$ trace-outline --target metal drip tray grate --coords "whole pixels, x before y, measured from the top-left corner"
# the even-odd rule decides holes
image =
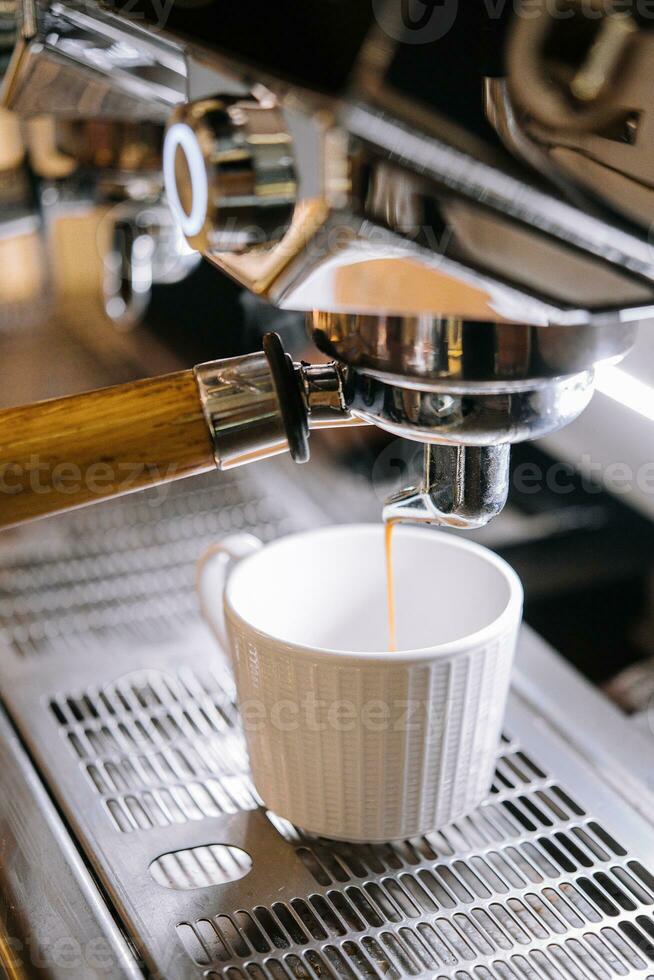
[[[53,698],[49,704],[53,715],[64,730],[71,750],[79,759],[91,785],[102,798],[108,819],[122,833],[182,823],[257,808],[258,800],[249,778],[246,751],[235,723],[236,713],[231,697],[231,681],[224,674],[220,680],[214,673],[203,680],[192,669],[170,674],[153,670],[136,672],[98,689],[94,687],[80,695]]]
[[[514,743],[500,761],[493,799],[460,824],[420,839],[397,844],[361,846],[310,840],[279,818],[270,818],[315,880],[315,892],[267,907],[257,906],[178,925],[178,932],[191,958],[199,967],[230,963],[236,957],[246,962],[215,973],[233,979],[334,976],[346,978],[429,976],[457,967],[456,977],[602,977],[640,975],[654,956],[654,878],[572,799],[549,780]]]
[[[154,642],[183,634],[186,624],[197,617],[197,603],[194,588],[194,564],[205,546],[225,534],[247,528],[266,541],[304,526],[299,515],[307,516],[308,502],[295,508],[292,488],[285,487],[282,497],[276,491],[278,479],[263,483],[246,476],[221,475],[218,480],[213,474],[170,485],[39,524],[25,534],[0,539],[0,642],[22,656],[84,649],[92,640],[102,636],[125,642]],[[324,521],[324,515],[313,514],[311,520]]]
[[[651,840],[619,799],[598,799],[596,811],[588,804],[598,786],[577,762],[565,758],[561,775],[546,762],[555,747],[543,733],[530,737],[530,714],[515,697],[508,717],[512,732],[526,731],[525,738],[505,738],[490,799],[467,819],[421,839],[385,845],[347,845],[312,839],[261,807],[250,782],[229,683],[207,637],[199,629],[178,649],[144,648],[137,655],[152,662],[149,667],[116,675],[116,658],[93,663],[80,657],[74,687],[60,690],[61,659],[55,658],[38,672],[41,694],[29,683],[12,683],[10,703],[92,860],[150,966],[166,977],[201,976],[246,980],[454,976],[458,979],[654,977],[654,882]]]
[[[467,818],[425,838],[384,845],[348,845],[309,838],[262,806],[250,781],[229,672],[192,608],[171,630],[164,622],[145,642],[137,615],[116,632],[109,629],[105,575],[119,582],[128,567],[145,592],[143,576],[151,568],[147,601],[162,601],[184,580],[192,590],[191,564],[205,538],[221,533],[203,517],[195,525],[189,515],[203,513],[205,487],[171,498],[166,518],[132,520],[135,505],[107,508],[109,529],[89,523],[84,535],[66,530],[53,543],[27,544],[0,571],[4,589],[3,624],[12,652],[2,676],[3,698],[149,973],[169,979],[197,977],[231,980],[372,980],[409,977],[467,980],[551,980],[626,977],[654,980],[654,836],[650,827],[517,691],[512,696],[494,786],[487,802]],[[230,514],[269,537],[289,526],[281,511],[261,530],[259,506],[248,512],[236,501]],[[47,607],[54,640],[28,633]],[[242,493],[251,504],[257,495],[248,481]],[[200,528],[187,549],[189,527]]]

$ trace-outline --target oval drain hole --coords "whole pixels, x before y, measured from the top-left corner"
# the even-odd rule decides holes
[[[155,882],[164,887],[177,890],[188,890],[213,886],[235,881],[247,875],[252,866],[252,861],[248,853],[237,847],[229,845],[211,844],[167,853],[153,861],[149,868],[150,873]]]

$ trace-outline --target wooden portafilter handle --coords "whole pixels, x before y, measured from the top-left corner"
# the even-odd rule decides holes
[[[206,470],[215,465],[212,445],[193,370],[0,411],[0,527],[5,527]]]
[[[288,422],[292,421],[302,438],[311,411],[300,372],[313,369],[294,365],[278,346],[275,365],[263,352],[215,361],[188,371],[0,411],[0,529],[140,489],[189,476],[217,467],[223,470],[289,449]],[[316,400],[315,425],[342,424],[350,418],[342,405],[338,372],[334,370],[330,397]],[[281,384],[287,384],[290,390],[280,393]],[[330,367],[319,365],[320,372]]]

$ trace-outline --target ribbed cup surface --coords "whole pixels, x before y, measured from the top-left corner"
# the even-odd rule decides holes
[[[487,794],[491,783],[510,679],[518,622],[490,642],[450,656],[421,654],[420,660],[391,653],[387,662],[361,654],[343,655],[301,651],[262,637],[228,614],[227,626],[236,669],[239,698],[255,786],[268,808],[306,831],[323,836],[356,841],[382,841],[415,836],[443,826],[474,809]]]

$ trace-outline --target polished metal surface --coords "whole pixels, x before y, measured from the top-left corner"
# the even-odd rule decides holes
[[[425,390],[405,384],[391,384],[352,370],[348,375],[347,395],[348,407],[353,414],[398,436],[424,442],[483,446],[538,438],[563,426],[574,419],[587,405],[593,395],[593,374],[588,372],[555,380],[545,381],[534,387],[525,387],[523,382],[503,382],[488,392],[448,382],[442,391]]]
[[[309,336],[324,353],[362,372],[389,382],[412,385],[417,388],[447,391],[452,382],[457,390],[502,390],[502,382],[514,383],[554,379],[592,369],[595,365],[622,357],[633,347],[637,332],[636,324],[617,324],[537,327],[526,324],[468,321],[455,317],[338,314],[314,311],[306,319]]]
[[[137,960],[103,900],[71,836],[4,711],[0,707],[0,767],[4,789],[0,797],[0,829],[2,840],[0,863],[0,974],[11,980],[47,975],[55,980],[85,980],[118,977],[134,980],[143,976]]]
[[[573,204],[442,142],[365,105],[350,105],[332,119],[325,113],[307,114],[294,139],[295,166],[300,186],[314,185],[312,195],[301,194],[288,229],[278,244],[238,258],[212,250],[208,256],[217,266],[282,308],[368,314],[438,315],[474,320],[566,325],[641,319],[652,306],[654,271],[646,233],[616,226],[592,207]],[[317,152],[322,183],[309,180],[308,170],[315,171]]]
[[[103,297],[105,313],[120,329],[130,329],[141,321],[147,311],[152,295],[152,285],[171,284],[184,280],[201,260],[201,256],[188,248],[179,228],[172,220],[169,209],[163,203],[151,204],[128,201],[113,208],[110,217],[110,243],[104,258]]]
[[[392,523],[399,521],[432,523],[462,529],[483,527],[501,512],[506,502],[509,486],[510,447],[506,444],[479,447],[426,444],[424,448],[423,479],[419,485],[406,488],[387,499],[383,509],[383,521]]]
[[[592,368],[598,359],[618,359],[633,344],[634,332],[632,325],[606,331],[601,328],[532,328],[522,325],[492,325],[450,319],[358,316],[314,312],[309,326],[319,347],[354,368],[346,369],[345,401],[352,414],[394,434],[425,443],[424,475],[420,487],[408,487],[385,502],[385,520],[428,521],[461,528],[483,526],[499,513],[507,500],[509,444],[547,434],[567,424],[585,408],[593,394]],[[580,373],[557,375],[557,371],[573,371],[584,368]]]
[[[426,443],[423,485],[407,488],[385,504],[385,519],[437,521],[459,527],[484,525],[501,511],[507,494],[508,444],[547,434],[565,425],[583,410],[592,396],[592,371],[598,362],[618,360],[633,346],[635,325],[542,327],[514,324],[470,322],[451,317],[366,316],[315,311],[308,319],[308,331],[319,348],[347,366],[345,400],[355,415],[399,435]]]
[[[604,128],[623,114],[628,103],[631,45],[639,40],[638,24],[627,7],[612,2],[606,3],[593,0],[572,0],[563,6],[566,24],[562,30],[555,8],[543,0],[536,0],[533,17],[517,18],[508,51],[511,92],[535,118],[557,127],[578,132]],[[562,45],[562,31],[568,35],[567,50]]]
[[[272,95],[264,92],[258,98],[219,97],[186,104],[172,114],[166,134],[163,153],[164,173],[169,204],[191,247],[201,251],[206,257],[223,252],[242,252],[278,241],[283,237],[292,219],[297,193],[297,183],[294,169],[292,140],[281,112]]]
[[[160,174],[138,169],[86,169],[83,160],[59,156],[71,171],[58,179],[41,179],[37,188],[39,219],[45,227],[53,228],[59,217],[75,212],[98,222],[95,246],[102,263],[101,299],[98,309],[120,330],[130,330],[141,323],[147,313],[154,285],[172,284],[184,280],[201,262],[200,254],[190,250],[163,197]],[[38,160],[48,173],[48,156],[42,152]]]
[[[213,444],[217,468],[224,470],[288,451],[287,424],[280,403],[280,394],[275,383],[268,358],[263,352],[199,364],[194,369],[205,416]],[[307,428],[339,427],[356,423],[346,404],[342,371],[337,364],[295,364],[289,363],[289,383],[292,387]]]
[[[462,292],[454,294],[467,309],[438,309],[433,289],[431,312],[450,312],[468,319],[507,320],[538,325],[586,323],[598,319],[639,319],[638,306],[648,307],[652,276],[651,253],[644,234],[611,221],[610,216],[526,182],[516,173],[503,171],[501,164],[475,157],[366,105],[347,106],[340,123],[362,144],[368,193],[363,199],[372,203],[381,198],[383,215],[395,215],[376,230],[366,225],[381,250],[403,248],[404,255],[433,266],[438,253],[436,276],[440,279],[441,293],[448,297],[448,278],[462,281]],[[447,229],[434,240],[429,212],[438,214]],[[470,314],[476,291],[477,308],[481,294],[486,296],[486,314]],[[407,219],[396,203],[408,198],[414,209]],[[385,189],[375,196],[371,184],[377,174]],[[631,287],[621,278],[625,272],[634,277]],[[387,303],[385,312],[407,308]],[[364,216],[374,223],[375,215],[368,212]]]
[[[88,118],[80,112],[75,116],[40,116],[23,124],[23,139],[30,172],[37,179],[31,181],[34,221],[38,222],[42,215],[50,225],[56,211],[62,207],[92,214],[97,207],[107,212],[98,230],[97,248],[101,251],[104,270],[103,294],[104,312],[117,328],[127,330],[138,324],[146,312],[151,298],[151,285],[177,282],[186,277],[200,262],[201,256],[189,249],[163,197],[162,157],[163,125],[158,121],[115,118],[93,114],[93,105],[87,105]]]
[[[565,25],[554,14],[553,6],[539,1],[535,18],[517,19],[507,51],[507,83],[494,80],[491,98],[491,118],[502,138],[518,157],[541,160],[541,166],[598,195],[630,220],[647,227],[654,213],[654,199],[651,183],[652,144],[647,121],[651,112],[653,38],[650,30],[643,30],[642,11],[609,3],[569,3]],[[565,32],[569,40],[563,48]]]
[[[206,419],[213,442],[216,464],[219,469],[227,469],[258,459],[286,451],[288,447],[284,425],[275,388],[267,358],[262,352],[198,365],[194,370]]]
[[[155,31],[95,4],[23,1],[19,40],[4,88],[4,102],[26,117],[47,111],[60,124],[59,138],[80,161],[103,175],[96,188],[103,201],[113,180],[103,171],[123,160],[115,179],[130,202],[134,167],[153,167],[159,153],[151,134],[169,119],[162,163],[170,206],[189,244],[247,288],[282,307],[314,311],[313,335],[321,348],[354,370],[345,377],[343,422],[353,416],[414,440],[479,447],[546,435],[576,417],[590,399],[594,364],[621,356],[630,346],[633,324],[654,309],[654,266],[647,222],[622,220],[615,210],[615,192],[596,181],[580,181],[555,151],[591,133],[607,143],[650,144],[640,119],[648,104],[641,61],[650,37],[641,16],[569,0],[560,24],[542,0],[531,18],[515,12],[507,49],[507,77],[479,75],[479,102],[506,148],[461,130],[427,108],[392,96],[386,75],[400,36],[379,37],[380,20],[359,50],[347,87],[335,97],[174,37],[163,18]],[[120,326],[130,326],[142,313],[155,272],[156,239],[117,223],[128,247],[112,249],[105,307]],[[253,460],[284,448],[278,419],[291,411],[284,397],[279,413],[256,381],[253,388],[254,418],[235,425],[210,409],[210,424],[221,429],[221,466]],[[85,152],[96,116],[106,128],[107,153]],[[638,77],[640,102],[615,116],[621,100],[637,93],[630,76]],[[551,33],[567,38],[566,57],[551,56]],[[206,67],[204,90],[198,99],[198,65]],[[134,156],[139,131],[149,152]],[[178,275],[187,269],[186,258],[177,251]],[[537,128],[552,130],[551,145]],[[629,173],[643,170],[639,156]]]
[[[31,918],[10,925],[18,933],[47,929],[68,901],[81,912],[54,925],[111,935],[111,977],[134,971],[108,918],[111,913],[151,975],[233,980],[377,980],[381,977],[470,980],[654,978],[654,860],[650,747],[600,700],[525,633],[493,792],[478,812],[441,832],[391,846],[351,847],[308,838],[264,810],[250,781],[228,667],[198,620],[192,569],[202,547],[232,529],[250,528],[265,539],[326,520],[270,462],[252,475],[193,481],[0,539],[1,697],[80,850],[54,825],[54,808],[33,780],[31,795],[21,796],[27,766],[0,808],[3,841],[16,841],[2,882],[30,884]],[[539,113],[549,100],[524,101],[514,82],[489,87],[489,117],[514,153],[513,161],[458,136],[434,114],[390,100],[384,80],[353,70],[350,89],[335,101],[206,52],[198,62],[185,42],[146,29],[97,5],[24,0],[21,36],[4,88],[6,103],[26,116],[50,113],[75,120],[68,133],[72,161],[101,172],[99,199],[160,201],[161,175],[132,184],[131,141],[120,141],[125,119],[161,126],[173,109],[227,90],[214,77],[231,73],[236,92],[216,105],[220,126],[207,130],[206,158],[234,164],[238,187],[214,188],[215,264],[260,295],[288,308],[362,314],[324,342],[346,366],[294,368],[310,422],[320,425],[358,417],[427,443],[428,471],[417,509],[472,522],[499,505],[506,469],[506,442],[540,435],[574,417],[591,397],[593,362],[623,353],[624,325],[652,312],[654,268],[648,230],[647,100],[635,102],[626,117],[605,108],[631,91],[617,72],[630,48],[644,50],[648,32],[624,20],[600,24],[596,44],[568,74],[549,64],[578,130],[563,137]],[[256,355],[197,369],[221,467],[282,451],[285,433],[267,362]],[[81,152],[94,117],[117,123],[105,159]],[[0,756],[10,773],[20,748],[0,717]],[[197,202],[186,201],[181,177],[177,196],[188,220]],[[208,65],[203,93],[192,92],[202,60]],[[467,329],[488,330],[467,354]],[[26,830],[40,843],[38,853],[20,847]],[[260,197],[271,203],[277,225],[261,212]],[[621,189],[639,189],[621,208]],[[140,171],[151,169],[147,140]]]
[[[312,364],[302,362],[299,373],[304,399],[310,414],[310,426],[315,427],[328,426],[331,421],[336,423],[340,420],[351,421],[347,408],[345,392],[345,372],[339,362]]]
[[[3,101],[7,107],[25,116],[53,114],[70,119],[99,117],[125,120],[166,121],[172,107],[184,100],[186,89],[186,65],[182,48],[160,36],[154,35],[136,22],[120,21],[110,13],[84,4],[54,2],[44,4],[21,0],[19,39],[4,80]]]
[[[244,182],[237,191],[228,245],[243,248],[258,239],[259,248],[236,255],[210,247],[208,258],[249,288],[288,308],[370,313],[428,314],[494,322],[505,320],[536,325],[641,320],[654,302],[654,272],[646,226],[619,222],[611,208],[615,193],[607,186],[608,208],[598,179],[588,194],[553,160],[560,179],[547,183],[548,170],[536,172],[476,139],[464,139],[437,114],[391,96],[383,74],[394,45],[362,47],[350,89],[337,101],[216,54],[195,50],[164,30],[146,32],[124,11],[114,14],[91,3],[81,6],[49,0],[36,10],[26,0],[24,33],[7,80],[5,101],[21,113],[47,112],[78,118],[92,104],[93,114],[118,119],[160,119],[171,110],[193,114],[193,83],[199,58],[216,79],[217,111],[226,145],[238,150]],[[235,90],[246,107],[258,102],[265,118],[277,120],[262,140],[250,141],[247,107],[234,121]],[[264,207],[253,222],[251,206],[269,198],[288,209],[272,234]],[[211,136],[201,148],[211,169],[216,143]],[[639,25],[632,40],[639,52],[650,34]],[[255,160],[274,159],[268,179]],[[231,77],[231,88],[218,88],[218,79]],[[634,74],[643,79],[640,56],[635,62]]]

